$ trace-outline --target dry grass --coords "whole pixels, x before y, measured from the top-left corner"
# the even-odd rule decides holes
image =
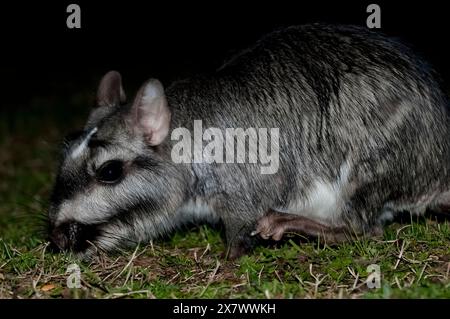
[[[98,256],[89,263],[83,263],[69,255],[51,254],[46,251],[47,243],[40,244],[30,249],[18,249],[2,240],[2,255],[0,267],[0,297],[5,298],[227,298],[350,298],[373,297],[395,298],[410,297],[418,298],[434,297],[445,298],[450,297],[449,290],[450,253],[449,248],[449,225],[427,221],[407,226],[393,225],[382,241],[363,241],[332,247],[309,243],[297,244],[294,238],[276,247],[259,247],[255,253],[233,262],[220,258],[223,246],[217,232],[205,226],[177,233],[170,240],[129,251],[117,256]],[[379,264],[382,275],[381,289],[369,289],[366,284],[367,268],[371,264]],[[75,262],[81,266],[81,289],[68,289],[66,267]]]

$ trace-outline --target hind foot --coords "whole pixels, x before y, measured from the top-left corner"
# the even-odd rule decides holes
[[[327,243],[337,243],[347,241],[359,237],[360,234],[354,234],[344,227],[331,227],[305,217],[293,214],[281,213],[274,211],[270,211],[259,220],[256,229],[251,235],[258,235],[264,239],[272,239],[276,241],[280,241],[285,234],[292,233],[307,236],[323,238]],[[381,229],[377,228],[368,235],[373,236],[380,234]]]

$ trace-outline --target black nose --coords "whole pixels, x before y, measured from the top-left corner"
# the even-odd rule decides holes
[[[76,222],[67,222],[54,227],[50,231],[49,238],[53,249],[57,251],[61,251],[70,250],[77,252],[85,250],[95,238],[97,233],[96,226],[91,225],[87,225]]]

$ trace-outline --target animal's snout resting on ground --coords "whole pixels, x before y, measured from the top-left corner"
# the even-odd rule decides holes
[[[280,239],[288,230],[337,242],[361,235],[379,235],[383,225],[399,212],[418,214],[450,204],[449,169],[450,150],[448,100],[441,90],[429,66],[406,46],[382,35],[360,27],[313,24],[275,31],[231,59],[215,72],[175,82],[166,89],[156,78],[145,82],[131,102],[127,104],[120,74],[112,70],[104,76],[97,91],[97,101],[81,133],[65,140],[49,212],[51,241],[61,249],[71,249],[87,256],[98,250],[110,251],[157,238],[188,222],[198,221],[223,223],[231,258],[250,250],[260,238]],[[200,121],[204,130],[200,136],[194,132]],[[273,161],[272,171],[267,171],[268,158]]]
[[[65,250],[82,251],[88,248],[89,243],[95,240],[96,234],[96,225],[85,225],[75,222],[67,222],[63,223],[56,227],[52,227],[51,233],[49,235],[50,240],[54,247],[52,248],[59,250]]]

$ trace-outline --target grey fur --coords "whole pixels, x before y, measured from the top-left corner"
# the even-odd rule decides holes
[[[448,202],[450,145],[447,101],[429,67],[405,45],[360,27],[314,24],[284,29],[269,34],[252,47],[231,59],[215,73],[174,83],[165,92],[172,117],[169,130],[179,127],[192,128],[194,120],[201,119],[204,127],[280,128],[280,168],[275,175],[261,175],[259,164],[174,164],[169,155],[174,142],[168,136],[161,145],[149,148],[141,134],[137,134],[126,119],[130,111],[128,106],[100,106],[89,119],[85,132],[97,126],[96,140],[106,141],[107,145],[89,148],[77,160],[66,155],[62,163],[50,212],[50,219],[53,226],[72,220],[87,224],[98,224],[99,233],[94,242],[100,248],[110,250],[127,243],[146,242],[170,231],[188,221],[195,219],[224,222],[228,244],[234,248],[251,248],[255,240],[250,235],[258,219],[271,209],[307,216],[314,219],[315,211],[307,211],[312,189],[334,185],[345,172],[345,180],[339,188],[334,214],[319,220],[327,225],[347,228],[358,233],[370,233],[398,211],[408,210],[414,213],[423,213],[425,209]],[[92,176],[91,166],[116,158],[126,160],[130,167],[123,181],[116,185],[99,185]],[[69,151],[79,142],[81,138],[69,144]]]

